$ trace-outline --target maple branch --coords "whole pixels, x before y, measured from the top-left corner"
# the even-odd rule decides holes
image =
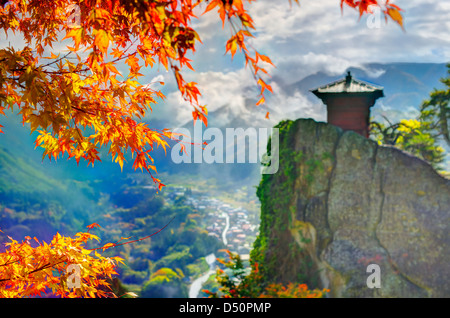
[[[87,250],[95,250],[102,249],[106,250],[106,249],[119,246],[133,243],[147,239],[157,234],[166,228],[175,218],[174,216],[165,226],[161,228],[157,231],[145,237],[138,239],[134,240],[119,244],[114,244],[105,248],[106,247],[100,247],[89,249]]]
[[[38,67],[44,67],[49,66],[60,61],[65,58],[71,54],[71,52],[68,52],[67,54],[60,58],[55,59],[55,60],[50,62],[46,64],[41,65]]]
[[[77,73],[86,72],[90,70],[89,68],[82,68],[84,69],[69,71],[62,70],[54,71],[42,70],[43,73],[48,74],[54,74],[58,75],[67,74]]]
[[[29,272],[25,275],[22,277],[26,277],[34,273],[45,269],[50,268],[58,264],[66,262],[68,260],[61,260],[53,264],[48,262],[47,263]],[[0,279],[0,283],[2,282],[14,280],[20,278],[18,277],[10,277],[6,278]]]
[[[70,71],[61,70],[55,71],[42,70],[43,73],[50,74],[54,74],[58,75],[61,74],[66,74],[77,73],[86,72],[90,70],[90,68],[88,67],[78,70],[74,70]],[[136,50],[135,52],[124,55],[108,62],[106,63],[115,63],[136,54],[137,52]],[[21,69],[17,69],[20,70],[26,70],[23,68]],[[132,43],[128,49],[130,48],[133,43]],[[41,67],[43,66],[38,66]]]
[[[12,255],[5,263],[0,265],[0,267],[7,266],[11,264],[19,262],[21,260],[10,261],[12,257]]]
[[[90,115],[95,116],[96,114],[90,112],[82,109],[73,105],[71,105],[71,109],[72,108],[76,110]]]

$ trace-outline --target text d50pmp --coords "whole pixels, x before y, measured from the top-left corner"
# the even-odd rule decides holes
[[[270,309],[271,305],[270,303],[250,303],[243,302],[241,303],[224,303],[223,306],[223,312],[231,312],[235,313],[237,312],[246,313],[255,312],[253,313],[262,312],[266,313]]]

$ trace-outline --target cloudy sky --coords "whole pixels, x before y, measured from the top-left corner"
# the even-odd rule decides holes
[[[441,63],[450,61],[450,1],[434,0],[391,0],[403,9],[405,32],[392,21],[385,22],[382,15],[364,16],[360,19],[358,12],[346,6],[341,13],[340,0],[300,0],[300,7],[294,3],[291,8],[288,0],[256,0],[248,7],[257,29],[250,44],[261,53],[269,56],[277,67],[267,69],[277,82],[271,82],[274,92],[263,107],[256,108],[254,105],[258,99],[258,89],[250,70],[244,67],[244,59],[237,53],[232,61],[230,55],[224,55],[226,40],[231,36],[227,24],[222,30],[222,23],[214,9],[193,22],[195,27],[204,44],[198,44],[196,53],[192,56],[195,73],[188,70],[184,72],[185,80],[199,83],[202,94],[201,103],[207,105],[210,113],[210,121],[214,121],[213,112],[220,108],[225,109],[220,120],[226,121],[240,115],[246,121],[263,122],[266,112],[270,112],[270,125],[286,118],[309,117],[324,121],[325,107],[319,102],[313,104],[299,93],[285,95],[279,86],[293,83],[319,71],[334,75],[342,75],[349,66],[357,67],[369,62],[432,62]],[[156,119],[172,128],[179,127],[191,119],[192,107],[182,100],[174,82],[174,75],[157,68],[142,71],[146,76],[140,80],[142,84],[160,81],[166,82],[162,89],[167,98],[154,108],[148,119]],[[24,40],[10,36],[8,40],[19,45]],[[372,70],[373,76],[377,76],[376,70]],[[60,43],[61,50],[66,43]],[[160,84],[154,83],[155,89]]]
[[[269,68],[270,74],[288,84],[320,71],[333,75],[342,75],[349,66],[359,66],[365,63],[376,62],[384,63],[393,62],[432,62],[441,63],[450,61],[450,2],[435,0],[398,0],[392,1],[403,9],[405,32],[392,21],[385,22],[384,17],[379,15],[359,17],[359,13],[347,7],[341,13],[340,0],[300,0],[301,6],[294,4],[290,7],[288,0],[258,0],[250,5],[250,11],[257,28],[256,36],[251,43],[260,53],[268,55],[277,67]],[[229,113],[253,117],[261,119],[269,109],[272,121],[295,116],[313,117],[319,120],[324,120],[324,108],[317,105],[312,105],[301,95],[284,96],[275,83],[273,84],[275,92],[264,107],[259,109],[249,107],[249,100],[256,100],[258,92],[250,70],[245,68],[242,57],[237,54],[232,62],[229,55],[224,56],[226,40],[230,33],[226,25],[224,30],[215,11],[211,11],[197,19],[194,25],[203,41],[192,58],[196,73],[186,73],[186,80],[198,82],[203,95],[202,100],[211,112],[226,105]],[[180,125],[190,118],[191,109],[187,104],[180,100],[179,93],[173,90],[173,76],[169,73],[156,73],[152,70],[148,74],[149,81],[155,78],[166,81],[164,91],[167,96],[166,101],[156,108],[152,116],[159,118],[166,118],[171,126]]]

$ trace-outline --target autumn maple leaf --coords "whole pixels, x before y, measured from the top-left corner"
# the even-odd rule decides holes
[[[100,225],[96,223],[93,223],[85,227],[89,230],[88,231],[92,229],[93,228],[97,227],[101,227]]]

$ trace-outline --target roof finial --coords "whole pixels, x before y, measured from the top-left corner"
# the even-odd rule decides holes
[[[351,72],[349,71],[348,71],[347,75],[345,79],[346,79],[346,83],[348,86],[351,82],[352,78]]]

